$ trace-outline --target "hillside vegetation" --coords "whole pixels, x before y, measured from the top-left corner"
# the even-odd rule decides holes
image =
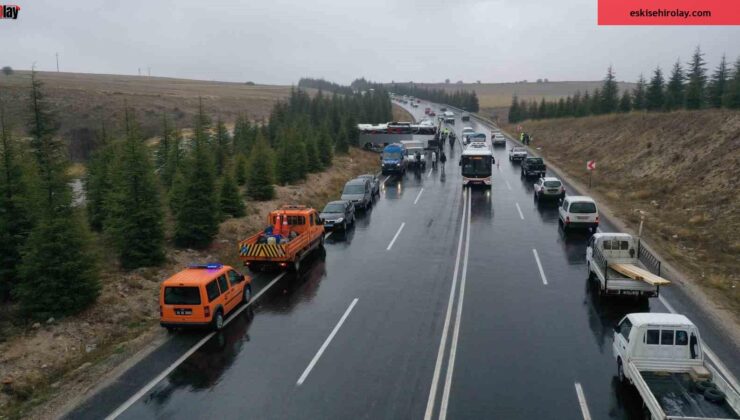
[[[579,118],[522,122],[523,129],[535,136],[533,145],[549,160],[578,181],[588,184],[587,160],[596,159],[597,165],[591,193],[612,208],[616,215],[636,230],[642,213],[646,216],[644,233],[671,262],[688,274],[695,283],[706,288],[710,295],[736,315],[740,315],[740,198],[736,181],[740,160],[740,111],[706,110],[663,113],[635,113]]]
[[[272,107],[278,100],[287,98],[290,93],[290,86],[267,86],[263,85],[154,77],[98,74],[43,72],[37,72],[37,76],[45,85],[45,90],[54,107],[59,110],[57,117],[60,127],[59,133],[71,144],[70,151],[73,160],[85,160],[94,146],[96,132],[104,120],[109,125],[119,125],[123,118],[124,105],[137,110],[144,138],[159,134],[163,114],[168,113],[174,120],[174,125],[179,128],[189,127],[193,116],[197,113],[200,96],[203,101],[204,107],[224,121],[234,121],[240,115],[245,115],[252,120],[259,120],[267,117]],[[11,76],[0,75],[0,93],[8,104],[9,120],[23,120],[22,112],[27,109],[30,71],[16,71]]]

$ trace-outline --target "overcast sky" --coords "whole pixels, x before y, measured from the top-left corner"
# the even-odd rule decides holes
[[[658,64],[668,69],[679,56],[685,61],[699,43],[712,69],[724,52],[732,63],[740,53],[740,27],[600,27],[596,25],[596,0],[228,0],[126,0],[14,0],[22,8],[17,21],[0,20],[0,38],[3,42],[0,64],[27,70],[34,61],[38,70],[55,70],[55,52],[59,52],[61,71],[100,73],[133,74],[151,68],[152,75],[212,80],[243,81],[272,84],[292,84],[302,76],[321,77],[344,84],[360,76],[376,81],[441,81],[447,78],[466,81],[503,82],[542,78],[553,80],[601,80],[607,67],[613,63],[619,80],[633,81],[641,71],[647,74]]]

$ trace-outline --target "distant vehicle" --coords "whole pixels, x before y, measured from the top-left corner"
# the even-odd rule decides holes
[[[443,113],[447,111],[447,108],[445,107],[441,107],[440,110],[440,112],[444,112]]]
[[[358,175],[357,179],[365,179],[369,180],[371,184],[371,188],[373,195],[379,195],[380,187],[380,182],[377,177],[373,174],[364,174],[359,176]]]
[[[417,104],[418,103],[421,103],[421,100],[420,99],[416,99]]]
[[[464,112],[463,114],[462,112],[461,120],[465,122],[468,121],[470,121],[470,114],[466,112]]]
[[[633,384],[642,399],[646,419],[696,420],[703,419],[740,419],[740,392],[705,358],[708,351],[704,346],[697,327],[685,315],[664,313],[632,313],[625,316],[614,329],[613,353],[617,366],[618,379],[624,384]]]
[[[469,145],[464,149],[460,159],[461,173],[462,174],[463,186],[482,185],[490,188],[492,184],[492,166],[495,162],[491,148],[485,143],[476,142]]]
[[[328,202],[319,215],[320,218],[323,222],[325,229],[339,229],[346,232],[347,227],[355,223],[355,206],[351,201],[343,200]]]
[[[565,196],[565,189],[562,183],[558,178],[552,177],[541,177],[534,185],[534,195],[537,200],[548,199],[563,199]]]
[[[385,146],[381,156],[381,173],[384,175],[391,173],[403,174],[406,170],[406,159],[405,161],[406,150],[403,144],[396,143]]]
[[[225,318],[237,307],[242,303],[249,302],[252,296],[251,277],[243,275],[229,266],[216,263],[210,263],[201,265],[193,265],[162,282],[160,289],[160,325],[171,331],[176,328],[191,327],[205,327],[220,331],[224,327]]]
[[[341,197],[341,200],[351,201],[356,208],[367,209],[372,205],[373,194],[369,180],[365,179],[354,179],[347,182],[344,187]]]
[[[415,166],[419,165],[420,169],[425,169],[426,165],[426,158],[425,154],[424,145],[422,142],[414,140],[401,141],[405,148],[406,152],[407,166]],[[417,163],[416,156],[417,151],[420,155],[420,159]]]
[[[467,136],[476,132],[475,131],[472,127],[465,127],[462,129],[461,136],[463,137],[461,137],[464,144],[468,144],[468,141]]]
[[[433,117],[437,115],[436,114],[434,111],[430,111],[428,115]]]
[[[430,107],[426,107],[425,110],[425,114],[428,115],[430,114],[431,110],[431,108]]]
[[[371,142],[366,142],[363,146],[364,149],[370,151],[376,152],[378,153],[382,152],[384,146],[383,145],[375,144]]]
[[[599,224],[599,213],[595,202],[591,197],[583,196],[566,196],[559,208],[559,223],[567,233],[568,229],[580,228],[584,228],[595,231]]]
[[[492,133],[492,138],[491,136],[493,146],[505,146],[506,144],[506,140],[504,136],[499,132],[495,133]]]
[[[660,277],[660,263],[658,259],[641,246],[640,241],[625,233],[595,233],[590,239],[586,251],[586,256],[589,278],[598,282],[600,295],[626,295],[650,297],[659,295],[659,286],[669,284],[667,280]]]
[[[534,176],[541,177],[545,176],[546,172],[546,166],[542,158],[538,157],[527,157],[522,161],[521,168],[521,176],[526,177]]]
[[[444,115],[444,122],[449,124],[453,124],[454,126],[455,120],[455,115],[453,112],[449,111],[445,111],[443,115]]]
[[[514,146],[510,149],[509,154],[509,160],[512,161],[520,161],[526,158],[527,156],[527,152],[525,148],[523,147],[518,146]]]
[[[324,239],[324,228],[316,210],[302,205],[285,205],[278,209],[271,211],[268,216],[268,226],[262,231],[242,240],[239,244],[239,252],[240,258],[246,266],[253,270],[258,270],[272,268],[286,268],[299,272],[301,261],[315,249],[323,245]]]
[[[477,132],[472,133],[467,135],[467,139],[468,143],[472,143],[481,142],[485,143],[486,141],[486,135],[483,133]]]

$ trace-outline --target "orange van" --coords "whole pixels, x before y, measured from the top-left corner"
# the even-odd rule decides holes
[[[225,317],[242,303],[250,302],[252,292],[251,285],[252,279],[238,272],[229,266],[214,263],[199,265],[193,265],[169,278],[161,284],[160,293],[160,324],[170,331],[175,328],[186,327],[207,327],[217,330],[223,329]]]

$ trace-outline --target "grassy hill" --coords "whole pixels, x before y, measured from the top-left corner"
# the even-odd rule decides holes
[[[672,263],[686,272],[694,283],[704,287],[717,302],[740,318],[740,232],[740,199],[735,181],[740,162],[740,112],[724,110],[707,110],[664,113],[643,113],[523,122],[524,128],[535,136],[535,145],[552,162],[578,181],[588,184],[585,162],[590,159],[596,159],[598,168],[594,176],[594,187],[591,192],[636,230],[641,212],[645,214],[645,234]]]
[[[163,113],[167,113],[178,127],[190,126],[192,116],[198,106],[198,98],[202,96],[204,107],[209,115],[220,116],[226,121],[233,121],[238,115],[243,113],[256,120],[266,117],[277,100],[288,97],[290,86],[249,85],[241,83],[220,82],[154,77],[73,73],[38,72],[39,79],[44,82],[47,95],[56,105],[61,126],[59,133],[70,141],[72,158],[76,160],[82,160],[94,141],[94,131],[99,128],[104,118],[118,127],[122,119],[124,103],[136,110],[146,137],[159,132]],[[0,75],[0,93],[12,118],[17,126],[25,124],[30,78],[30,71],[17,71],[11,76]]]

